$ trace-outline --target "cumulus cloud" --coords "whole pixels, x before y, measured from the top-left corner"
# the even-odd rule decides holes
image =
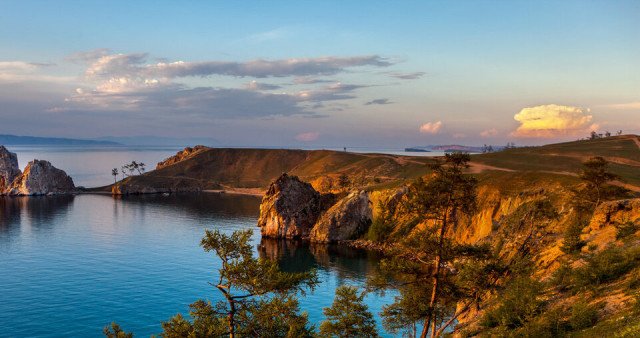
[[[323,79],[319,79],[314,76],[295,76],[293,82],[295,84],[310,84],[323,83],[327,83],[336,82],[334,81]]]
[[[555,104],[524,108],[513,118],[521,124],[516,131],[512,132],[510,136],[528,138],[549,138],[565,136],[575,136],[590,130],[590,124],[592,119],[592,115],[587,115],[583,109],[578,107],[555,105]]]
[[[442,121],[438,121],[433,123],[431,122],[426,123],[420,127],[419,131],[422,133],[427,133],[436,134],[439,130],[442,125]]]
[[[371,101],[365,103],[365,105],[375,105],[373,104],[382,105],[394,103],[388,100],[390,99],[384,98],[382,99],[375,99]]]
[[[304,142],[313,141],[315,140],[319,137],[320,133],[318,132],[309,132],[305,133],[302,133],[295,136],[295,139],[301,141],[306,141]]]
[[[495,128],[492,128],[485,130],[480,133],[480,136],[485,137],[492,137],[497,135],[498,134],[498,130]]]

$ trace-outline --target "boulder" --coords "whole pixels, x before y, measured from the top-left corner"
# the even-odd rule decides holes
[[[4,146],[0,145],[0,195],[4,192],[21,173],[18,164],[17,155],[14,153],[8,151]]]
[[[17,177],[9,187],[5,191],[7,195],[39,195],[65,193],[72,192],[75,188],[73,181],[64,171],[56,168],[49,162],[36,159],[28,163],[23,173]]]
[[[310,234],[310,241],[317,242],[327,243],[351,239],[364,233],[371,223],[373,216],[369,194],[365,191],[361,190],[352,192],[346,197],[333,206],[320,218]]]
[[[320,195],[309,183],[300,181],[297,177],[283,174],[271,184],[260,205],[260,216],[258,223],[263,237],[272,238],[299,238],[308,237],[321,213],[333,203],[333,194]]]

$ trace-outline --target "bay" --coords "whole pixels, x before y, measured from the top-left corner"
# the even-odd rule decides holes
[[[201,193],[197,194],[151,195],[116,198],[106,195],[80,195],[0,198],[0,302],[0,337],[58,337],[62,336],[99,337],[103,327],[114,321],[141,337],[161,332],[160,320],[167,320],[177,313],[188,314],[188,305],[198,299],[221,300],[221,294],[207,282],[216,280],[220,263],[212,253],[205,253],[199,244],[205,229],[218,229],[227,233],[242,229],[255,229],[252,241],[256,254],[278,260],[284,270],[301,271],[313,268],[318,269],[321,284],[316,291],[301,299],[301,308],[309,313],[310,321],[316,323],[324,319],[321,309],[331,305],[336,287],[345,284],[363,287],[367,276],[376,268],[379,257],[374,253],[327,245],[313,245],[291,241],[262,240],[256,225],[260,198],[249,196]],[[392,293],[382,297],[371,293],[366,299],[371,311],[377,314],[382,305],[391,301]]]

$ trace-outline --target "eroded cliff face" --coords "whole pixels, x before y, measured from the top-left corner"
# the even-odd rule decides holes
[[[263,237],[272,238],[299,238],[308,239],[314,242],[326,243],[350,239],[356,234],[362,234],[371,222],[372,216],[372,206],[368,194],[364,191],[355,191],[337,202],[335,194],[320,194],[308,183],[300,181],[297,177],[284,174],[271,184],[262,201],[260,208],[260,218],[258,222]]]
[[[23,173],[17,177],[5,191],[6,195],[39,195],[65,193],[73,191],[75,187],[72,179],[62,170],[55,168],[50,162],[36,159],[28,163]]]
[[[316,242],[326,243],[349,239],[362,234],[366,231],[371,223],[373,216],[370,199],[368,193],[363,190],[351,192],[348,196],[338,202],[322,215],[311,231],[310,236],[310,240]]]
[[[4,146],[0,145],[0,194],[2,194],[21,173],[20,168],[19,170],[17,155],[14,153],[8,151]]]
[[[262,236],[270,238],[304,238],[308,237],[317,220],[320,215],[327,207],[326,203],[322,203],[328,196],[324,198],[308,183],[300,181],[297,177],[283,174],[271,184],[267,192],[263,198],[260,208],[260,217],[257,224],[261,228]]]
[[[201,145],[197,145],[193,147],[187,147],[182,151],[177,152],[174,156],[168,158],[163,161],[157,163],[155,170],[160,169],[179,162],[191,157],[200,152],[210,148]]]

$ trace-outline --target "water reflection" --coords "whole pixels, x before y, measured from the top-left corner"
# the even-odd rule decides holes
[[[214,214],[220,216],[236,218],[253,217],[258,217],[261,198],[254,196],[211,193],[204,192],[200,193],[180,193],[167,195],[159,194],[135,195],[113,196],[124,203],[142,206],[159,206],[173,210],[186,211],[192,214],[193,217],[207,217]]]
[[[258,246],[258,250],[261,257],[277,260],[284,271],[291,272],[298,272],[307,270],[313,268],[323,271],[334,273],[340,285],[345,280],[357,280],[362,281],[366,279],[366,276],[373,274],[376,270],[381,257],[378,253],[344,246],[313,243],[306,241],[283,240],[269,239],[263,238]]]
[[[22,221],[32,226],[36,226],[42,228],[51,228],[56,222],[57,218],[66,214],[68,208],[71,206],[75,196],[73,195],[58,195],[56,196],[36,196],[0,197],[0,233],[8,233],[12,229],[20,226]]]

